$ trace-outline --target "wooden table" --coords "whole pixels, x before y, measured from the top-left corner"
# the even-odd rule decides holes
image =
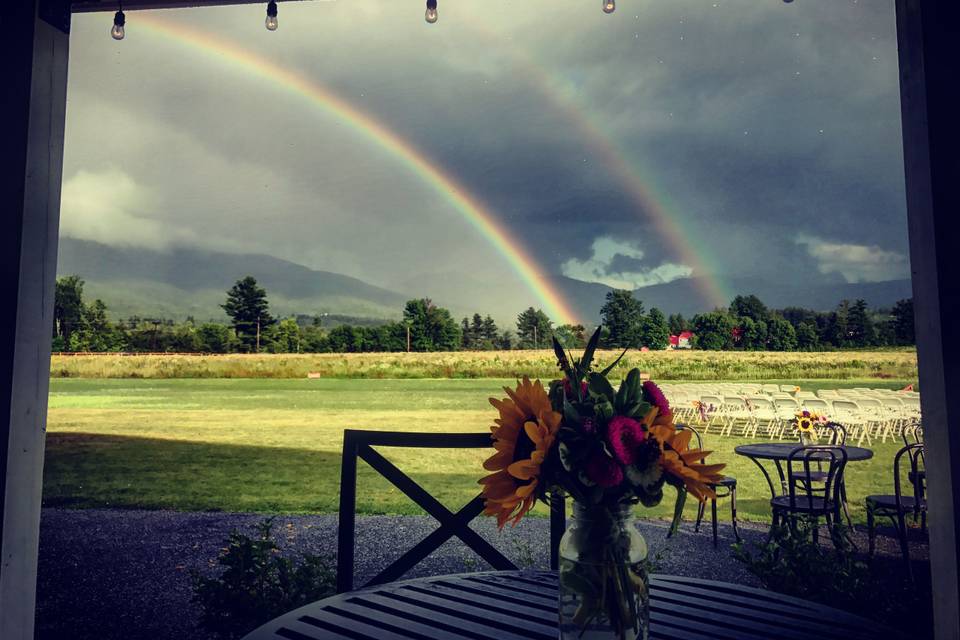
[[[244,640],[557,640],[558,636],[558,581],[556,572],[532,571],[509,571],[440,576],[392,583],[337,595],[308,605],[273,620],[246,636]],[[655,574],[651,580],[651,640],[788,640],[797,639],[878,640],[899,637],[867,620],[828,607],[766,591],[728,583]]]

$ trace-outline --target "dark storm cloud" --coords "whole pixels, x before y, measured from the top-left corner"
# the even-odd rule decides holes
[[[658,273],[681,274],[682,253],[665,241],[583,137],[570,111],[575,108],[622,150],[690,241],[723,276],[762,273],[787,280],[800,271],[820,279],[870,277],[896,270],[869,266],[871,260],[894,266],[906,249],[893,7],[877,3],[717,1],[637,2],[622,4],[612,17],[574,5],[551,6],[535,2],[503,8],[471,3],[444,7],[441,23],[428,29],[409,7],[373,2],[295,3],[281,7],[281,30],[268,35],[262,27],[261,6],[163,14],[238,42],[282,65],[318,80],[407,139],[500,214],[513,233],[556,273],[571,258],[593,265],[596,239],[617,237],[635,248],[631,264],[610,267],[621,273],[645,273],[664,264],[675,265]],[[164,203],[163,211],[191,231],[166,242],[196,242],[215,237],[222,246],[257,250],[386,283],[391,277],[390,261],[406,260],[412,274],[431,266],[402,248],[425,240],[463,261],[465,269],[501,269],[440,198],[406,169],[344,124],[260,79],[158,38],[138,47],[135,14],[122,49],[103,41],[103,16],[78,16],[72,55],[67,176],[122,167],[134,185],[149,185]],[[108,113],[127,137],[117,142],[101,119]],[[553,104],[543,82],[565,97],[565,105]],[[362,232],[378,228],[394,245]],[[530,59],[543,69],[540,77],[530,76]]]

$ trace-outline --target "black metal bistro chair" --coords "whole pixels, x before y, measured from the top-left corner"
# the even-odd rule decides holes
[[[829,446],[842,447],[846,446],[847,434],[846,428],[842,424],[833,422],[818,426],[818,441]],[[817,461],[816,470],[811,470],[810,478],[813,482],[812,491],[825,491],[825,484],[828,474],[824,467],[823,461]],[[848,524],[852,528],[852,520],[848,512],[845,484],[841,478],[839,487],[842,510]]]
[[[736,497],[737,483],[736,477],[724,476],[718,483],[708,483],[709,487],[715,491],[717,497],[711,500],[711,520],[714,546],[718,546],[718,529],[717,500],[728,497],[730,498],[732,528],[737,541],[741,540],[737,525]],[[689,430],[693,435],[698,449],[703,449],[702,437],[698,430],[688,425],[676,424],[677,430]],[[701,502],[698,507],[698,514],[694,529],[698,533],[705,512],[706,503]],[[701,462],[705,462],[704,458]]]
[[[497,570],[516,570],[518,567],[467,525],[483,511],[484,501],[480,494],[454,514],[372,447],[437,448],[443,449],[492,448],[491,433],[422,433],[355,430],[344,430],[340,493],[337,571],[337,592],[342,593],[353,589],[357,460],[362,459],[440,523],[439,527],[365,584],[369,586],[395,581],[454,535]],[[551,501],[551,568],[557,569],[559,541],[565,531],[565,506],[562,498]]]
[[[875,549],[876,527],[876,520],[878,516],[891,518],[896,528],[902,553],[909,572],[910,568],[908,534],[906,519],[907,513],[912,513],[915,521],[920,518],[922,527],[925,531],[927,506],[926,495],[926,479],[924,467],[924,444],[915,442],[900,449],[894,457],[894,495],[871,495],[866,498],[867,522],[869,541],[869,554],[873,554]],[[906,475],[908,487],[905,493],[903,480],[903,463],[904,458],[910,463]]]
[[[814,543],[818,540],[819,519],[823,517],[829,528],[841,519],[843,477],[848,458],[846,450],[842,446],[828,445],[810,445],[798,447],[790,452],[787,461],[787,479],[786,494],[771,498],[772,524],[775,528],[783,520],[793,525],[798,517],[808,518],[813,526]]]

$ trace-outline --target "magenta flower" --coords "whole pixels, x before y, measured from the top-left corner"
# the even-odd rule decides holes
[[[589,459],[585,467],[585,471],[586,475],[591,481],[604,488],[614,487],[620,484],[623,480],[623,472],[620,466],[613,460],[603,453],[598,452]]]
[[[615,458],[624,465],[632,465],[635,461],[636,448],[644,441],[647,435],[639,422],[624,416],[615,416],[608,425],[607,439]]]
[[[667,417],[671,416],[671,410],[667,398],[656,384],[652,381],[648,380],[643,383],[642,387],[644,400],[657,407],[659,416]]]

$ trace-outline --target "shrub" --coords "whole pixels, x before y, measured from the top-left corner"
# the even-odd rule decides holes
[[[845,527],[837,525],[829,529],[821,526],[821,538],[825,532],[833,545],[816,544],[813,540],[813,526],[800,518],[793,526],[783,525],[772,528],[769,539],[752,552],[742,543],[733,544],[733,555],[770,590],[842,609],[874,619],[891,626],[907,626],[916,637],[926,637],[923,630],[932,628],[932,612],[930,608],[929,587],[924,587],[922,581],[912,582],[898,564],[893,572],[880,570],[878,563],[867,563],[851,541]]]
[[[273,517],[257,524],[258,537],[251,538],[236,531],[232,532],[219,558],[219,564],[225,569],[218,577],[207,578],[194,571],[194,601],[202,607],[201,625],[221,638],[237,638],[251,631],[267,621],[296,608],[331,595],[335,592],[335,575],[330,558],[305,553],[298,564],[283,556],[272,537]]]

